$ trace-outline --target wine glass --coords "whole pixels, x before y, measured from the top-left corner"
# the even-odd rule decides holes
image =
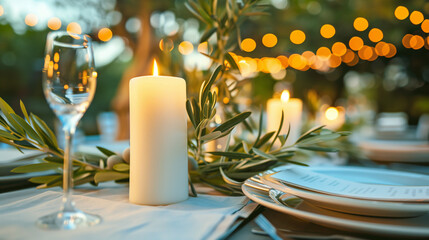
[[[73,185],[72,178],[73,174],[72,157],[72,141],[78,123],[89,106],[95,93],[97,73],[94,67],[94,59],[91,38],[87,35],[83,35],[58,31],[49,33],[47,37],[45,53],[46,53],[43,71],[43,88],[45,96],[50,107],[54,112],[60,121],[64,132],[65,138],[64,164],[63,171],[63,201],[62,208],[58,212],[39,218],[36,224],[40,227],[46,229],[73,229],[95,225],[101,222],[101,217],[83,212],[76,208],[72,199],[72,191]]]

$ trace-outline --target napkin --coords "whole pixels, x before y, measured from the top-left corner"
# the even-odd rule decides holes
[[[8,193],[0,195],[0,238],[13,239],[53,239],[57,240],[76,239],[198,239],[207,239],[214,235],[220,235],[215,229],[223,220],[241,208],[246,201],[245,197],[210,196],[201,194],[196,198],[190,198],[186,201],[166,206],[145,206],[128,203],[128,187],[119,186],[101,189],[79,189],[73,197],[76,204],[83,211],[100,215],[103,219],[102,223],[92,227],[69,231],[65,230],[55,231],[49,231],[40,229],[35,226],[36,220],[40,217],[58,210],[61,204],[62,193],[59,188],[55,191],[48,190],[40,193],[40,190],[32,189]]]

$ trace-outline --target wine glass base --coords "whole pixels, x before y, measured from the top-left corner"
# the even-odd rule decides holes
[[[100,223],[102,219],[100,216],[91,214],[85,213],[81,211],[61,211],[48,215],[42,217],[37,220],[36,224],[39,228],[53,230],[62,230],[60,229],[70,230],[88,227],[93,226]]]

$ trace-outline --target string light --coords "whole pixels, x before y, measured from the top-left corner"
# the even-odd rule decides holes
[[[330,57],[331,56],[331,52],[329,48],[325,47],[321,47],[316,51],[316,55],[322,58],[326,58],[326,59]]]
[[[338,42],[334,43],[331,49],[332,49],[332,53],[337,56],[341,57],[342,56],[347,53],[347,48],[345,44],[341,42]]]
[[[285,69],[289,66],[288,57],[284,56],[285,55],[281,55],[276,58],[281,62],[283,68]]]
[[[262,41],[263,45],[270,48],[274,47],[277,43],[278,42],[277,38],[274,34],[268,33],[263,36]]]
[[[408,34],[406,34],[402,39],[402,43],[405,48],[411,48],[410,41],[413,36],[414,35]]]
[[[256,43],[253,39],[249,38],[244,39],[241,43],[241,48],[243,51],[250,52],[254,51],[256,47]]]
[[[35,26],[38,22],[38,17],[34,14],[30,14],[26,15],[25,19],[25,23],[29,26],[31,27]]]
[[[106,42],[110,40],[111,39],[113,35],[112,31],[108,28],[103,28],[99,30],[98,34],[98,38],[102,41]]]
[[[291,42],[298,45],[303,43],[305,41],[306,37],[305,33],[303,31],[299,30],[295,30],[291,32],[290,37]]]
[[[180,43],[178,48],[179,52],[183,55],[188,55],[192,52],[194,48],[191,42],[187,41],[184,41]]]
[[[421,25],[421,29],[426,33],[429,33],[429,19],[427,19],[423,21]]]
[[[359,17],[355,19],[353,24],[354,28],[358,31],[365,31],[368,27],[369,25],[368,20],[362,17]]]
[[[326,24],[322,26],[320,30],[320,34],[323,35],[321,36],[328,39],[333,37],[335,35],[336,31],[334,27],[333,26],[329,24]]]
[[[61,21],[60,19],[56,17],[53,17],[49,19],[47,26],[52,30],[57,30],[61,28]]]
[[[68,33],[81,34],[82,32],[81,26],[77,23],[76,22],[73,22],[69,23],[67,27],[67,31]]]
[[[410,19],[411,23],[414,23],[412,24],[417,25],[424,21],[424,15],[419,11],[413,11],[410,15]]]
[[[382,40],[384,36],[383,37],[383,33],[380,29],[376,28],[372,28],[374,29],[371,29],[368,35],[369,39],[373,42],[378,42]]]
[[[403,20],[407,18],[409,14],[409,12],[407,8],[403,6],[399,6],[395,9],[394,13],[395,17],[399,20]]]
[[[356,37],[352,37],[349,41],[349,45],[351,49],[355,51],[359,51],[363,46],[363,41],[360,37],[354,36]]]
[[[410,40],[410,44],[411,48],[414,48],[412,49],[417,50],[423,47],[424,45],[424,40],[421,36],[417,35],[413,35],[415,36],[412,36]]]

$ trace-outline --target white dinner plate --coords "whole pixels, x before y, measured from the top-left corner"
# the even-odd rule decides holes
[[[418,217],[410,218],[388,218],[370,217],[348,214],[341,213],[320,208],[307,204],[305,200],[295,208],[277,204],[269,198],[267,192],[261,191],[243,184],[242,187],[243,193],[252,200],[264,206],[280,212],[294,216],[320,225],[337,229],[348,231],[384,236],[407,237],[429,237],[429,213]],[[252,180],[246,180],[247,183]]]
[[[314,205],[336,211],[368,216],[389,217],[413,217],[425,214],[429,211],[429,203],[414,203],[398,202],[380,201],[356,199],[324,194],[287,185],[282,184],[268,177],[271,174],[267,174],[260,177],[263,183],[272,187],[299,197]],[[335,167],[310,167],[308,169],[317,173],[324,174],[334,177],[355,182],[376,184],[399,185],[427,185],[429,182],[429,176],[420,174],[410,173],[384,169],[375,169],[359,167],[341,166]]]
[[[429,162],[429,143],[426,141],[406,141],[384,140],[367,140],[359,143],[359,146],[362,150],[363,154],[367,157],[372,160],[378,161],[395,162]]]

